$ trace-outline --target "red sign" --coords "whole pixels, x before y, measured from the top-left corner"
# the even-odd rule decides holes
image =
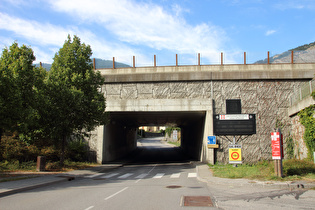
[[[282,140],[281,136],[282,136],[280,132],[272,132],[271,135],[272,155],[272,159],[282,159]]]

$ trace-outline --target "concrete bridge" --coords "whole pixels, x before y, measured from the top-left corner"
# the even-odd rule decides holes
[[[107,125],[99,127],[92,135],[89,144],[92,150],[96,151],[97,161],[102,163],[116,159],[127,154],[136,148],[137,127],[142,126],[154,125],[156,126],[174,123],[182,129],[181,147],[183,151],[195,159],[205,162],[213,163],[217,161],[222,162],[228,162],[228,138],[218,137],[219,149],[207,149],[207,136],[213,135],[213,114],[226,114],[226,99],[239,99],[241,103],[241,113],[256,114],[257,133],[246,138],[237,139],[242,146],[242,157],[244,162],[254,162],[258,160],[271,158],[270,133],[275,127],[281,127],[285,136],[289,136],[291,129],[291,119],[288,114],[290,103],[289,96],[304,83],[311,80],[315,73],[315,64],[259,64],[225,65],[165,66],[120,68],[116,69],[98,69],[105,78],[105,83],[101,89],[106,98],[106,109],[110,114],[110,121]]]

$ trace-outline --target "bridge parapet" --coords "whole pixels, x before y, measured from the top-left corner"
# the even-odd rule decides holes
[[[195,81],[218,80],[255,80],[268,79],[266,80],[275,79],[305,79],[309,80],[313,78],[315,73],[315,63],[305,63],[303,64],[258,64],[214,65],[203,65],[181,66],[169,66],[124,68],[114,69],[97,69],[105,78],[106,83],[142,82],[175,81]]]

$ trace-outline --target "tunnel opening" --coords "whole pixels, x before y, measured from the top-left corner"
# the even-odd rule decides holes
[[[206,112],[200,111],[181,111],[177,112],[171,111],[173,112],[110,112],[110,125],[116,126],[115,133],[120,132],[119,137],[124,138],[120,135],[125,132],[125,140],[119,139],[120,144],[124,144],[129,149],[119,149],[119,145],[115,146],[117,152],[121,153],[118,155],[113,155],[113,157],[117,157],[116,161],[122,160],[126,163],[132,164],[171,163],[194,161],[199,161],[203,138],[204,125]],[[179,131],[175,137],[179,139],[180,145],[174,145],[167,143],[167,139],[165,136],[165,130],[161,135],[160,131],[150,132],[150,135],[138,135],[142,133],[138,131],[144,127],[162,127],[166,129],[171,125],[179,129]]]

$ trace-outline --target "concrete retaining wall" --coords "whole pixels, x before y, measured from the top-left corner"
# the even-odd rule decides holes
[[[108,102],[115,101],[120,101],[123,99],[134,101],[139,101],[140,105],[142,100],[152,100],[157,99],[162,101],[172,99],[196,99],[195,100],[213,99],[214,105],[214,114],[226,114],[225,103],[225,99],[241,99],[242,107],[242,113],[247,113],[256,114],[257,134],[249,137],[241,141],[243,148],[242,154],[244,162],[254,162],[263,159],[271,159],[270,133],[276,126],[281,127],[285,137],[289,136],[291,128],[291,120],[287,112],[289,105],[289,97],[305,80],[241,80],[239,81],[192,81],[166,82],[152,83],[148,82],[136,83],[110,84],[105,84],[102,89]],[[216,150],[216,157],[217,161],[226,163],[228,160],[228,146],[229,142],[224,138],[218,137],[220,148]]]

